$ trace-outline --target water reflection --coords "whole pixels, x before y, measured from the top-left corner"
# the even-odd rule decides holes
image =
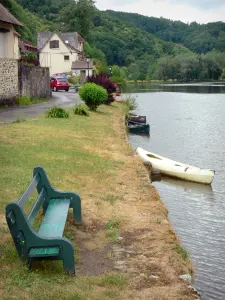
[[[207,194],[210,199],[213,199],[214,197],[213,190],[211,185],[208,185],[191,182],[173,178],[165,176],[163,176],[161,180],[162,183],[166,185],[166,186],[176,190],[181,190],[186,193],[190,192],[196,194],[200,195]]]
[[[131,92],[157,92],[155,91],[162,92],[180,92],[189,93],[208,94],[212,94],[225,93],[225,85],[222,83],[202,83],[184,84],[170,83],[172,84],[164,83],[166,84],[158,83],[140,83],[136,84],[128,84],[126,87],[126,91]]]
[[[129,136],[132,137],[138,136],[144,140],[148,142],[150,138],[150,133],[129,133]]]

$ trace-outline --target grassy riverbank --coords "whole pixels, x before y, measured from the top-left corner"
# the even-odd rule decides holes
[[[1,167],[0,178],[0,299],[33,299],[37,300],[54,299],[79,300],[135,299],[152,299],[190,300],[198,298],[185,281],[179,279],[179,275],[190,273],[192,268],[185,251],[181,248],[168,221],[167,212],[154,188],[150,185],[145,168],[136,156],[132,155],[132,148],[125,140],[125,132],[123,122],[123,109],[119,103],[111,106],[101,106],[96,113],[90,113],[90,117],[74,116],[70,110],[70,119],[47,119],[43,117],[33,120],[0,126],[0,163]],[[10,201],[18,198],[27,186],[32,176],[32,171],[35,165],[42,165],[47,172],[51,183],[59,189],[78,192],[81,196],[83,213],[83,226],[77,228],[73,223],[71,214],[68,218],[65,234],[72,241],[76,248],[77,274],[75,278],[64,276],[61,263],[57,262],[37,263],[31,272],[21,265],[6,224],[4,213],[5,205]]]

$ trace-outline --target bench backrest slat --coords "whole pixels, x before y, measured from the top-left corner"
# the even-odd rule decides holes
[[[27,218],[28,218],[30,224],[32,225],[39,210],[45,199],[46,193],[45,188],[42,188],[41,192],[40,193],[31,210]]]
[[[21,208],[22,206],[22,209],[25,205],[27,201],[30,197],[34,190],[38,184],[40,180],[40,175],[38,174],[36,174],[33,178],[31,182],[28,187],[24,193],[18,201]]]

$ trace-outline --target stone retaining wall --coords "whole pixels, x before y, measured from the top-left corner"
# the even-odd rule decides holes
[[[49,68],[36,67],[32,67],[20,64],[19,65],[19,96],[25,96],[31,98],[50,98],[51,94],[51,91],[49,81],[50,79]]]
[[[15,104],[15,101],[18,94],[18,61],[14,59],[8,59],[0,58],[0,106],[8,105],[12,105]]]

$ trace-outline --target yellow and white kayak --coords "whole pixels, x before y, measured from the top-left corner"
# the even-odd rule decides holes
[[[143,162],[150,162],[153,168],[160,170],[162,174],[164,174],[170,176],[175,177],[189,181],[206,184],[211,184],[213,180],[215,173],[216,172],[208,169],[203,169],[185,164],[171,160],[167,158],[163,157],[151,152],[146,151],[139,147],[136,150],[136,152]]]

